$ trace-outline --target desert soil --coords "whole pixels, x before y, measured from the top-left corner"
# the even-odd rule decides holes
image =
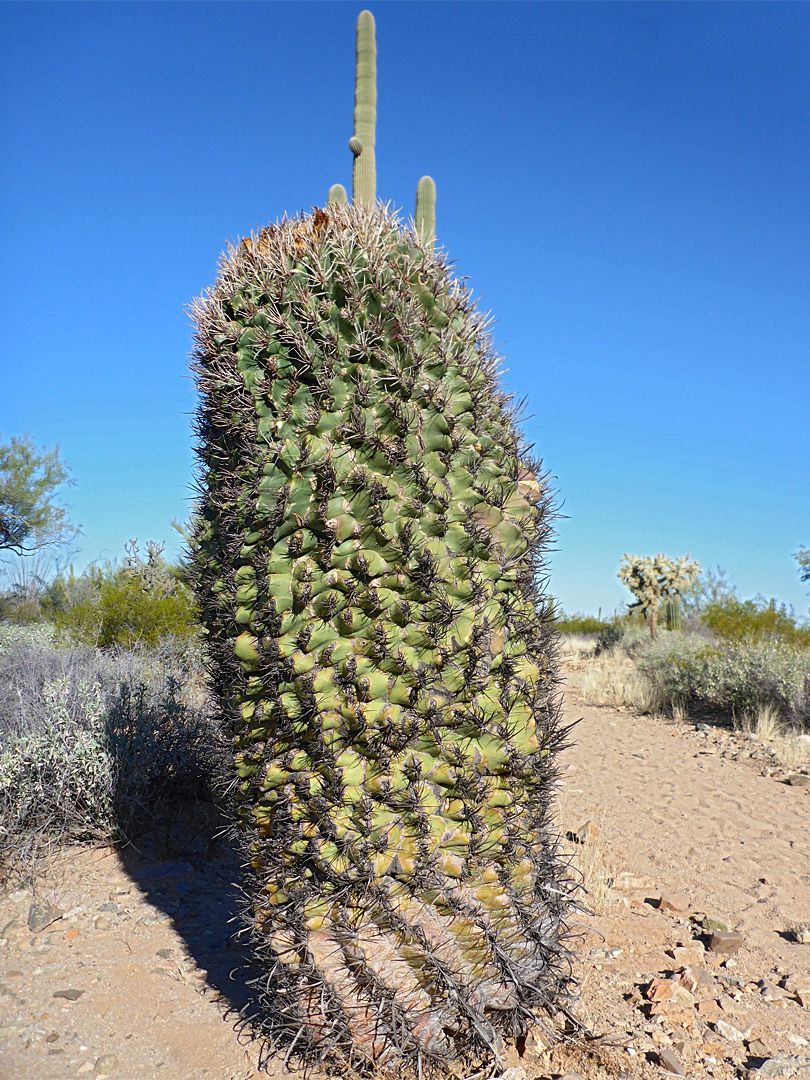
[[[508,1080],[535,1080],[555,1076],[661,1078],[669,1072],[696,1078],[810,1076],[810,928],[810,812],[810,788],[770,766],[743,738],[723,730],[588,707],[569,699],[564,709],[574,744],[561,755],[558,819],[568,853],[584,877],[583,903],[593,910],[576,915],[578,1014],[603,1041],[577,1041],[549,1052],[535,1039],[505,1063]],[[263,1077],[258,1044],[233,1025],[251,996],[233,920],[238,909],[237,860],[227,846],[207,844],[204,832],[175,832],[153,843],[123,850],[73,849],[56,854],[33,883],[10,882],[0,897],[0,1077],[4,1080],[102,1080],[243,1080]],[[284,1065],[276,1059],[267,1066],[270,1076],[281,1077]]]

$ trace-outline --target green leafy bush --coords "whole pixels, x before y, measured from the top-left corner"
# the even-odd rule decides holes
[[[766,600],[762,597],[744,601],[733,595],[710,603],[705,607],[701,615],[702,622],[711,632],[724,641],[739,642],[769,639],[805,647],[810,645],[810,629],[800,625],[794,615],[783,605],[778,605],[774,599]]]
[[[595,616],[576,613],[571,615],[561,612],[557,617],[555,623],[557,629],[564,634],[574,634],[597,635],[607,630],[611,623]]]
[[[105,648],[113,646],[129,649],[139,646],[155,646],[168,637],[191,638],[198,632],[194,604],[181,568],[175,567],[162,558],[162,547],[150,541],[144,558],[134,543],[129,544],[123,565],[109,564],[103,567],[90,567],[81,577],[70,582],[64,579],[56,583],[54,589],[61,588],[62,598],[54,613],[54,624],[71,642]]]

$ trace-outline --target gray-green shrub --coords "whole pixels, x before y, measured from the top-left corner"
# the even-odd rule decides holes
[[[210,799],[218,762],[218,741],[210,717],[208,702],[198,686],[199,658],[194,649],[167,645],[160,649],[111,653],[80,646],[57,648],[47,627],[4,627],[0,627],[0,854],[9,859],[30,853],[43,841],[112,841],[142,833],[169,806],[187,800]]]
[[[756,641],[736,643],[717,643],[698,633],[670,633],[653,642],[646,640],[638,630],[616,631],[610,641],[604,634],[599,647],[617,649],[634,658],[639,671],[655,686],[657,699],[666,707],[677,704],[693,711],[699,710],[738,718],[766,704],[775,707],[784,722],[796,727],[810,727],[810,650],[777,642]]]

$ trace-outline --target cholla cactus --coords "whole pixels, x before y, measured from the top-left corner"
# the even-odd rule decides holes
[[[651,635],[654,640],[657,636],[657,618],[660,601],[666,598],[678,601],[685,590],[693,584],[701,568],[696,561],[690,561],[688,556],[672,559],[661,553],[654,557],[646,557],[625,554],[618,573],[620,579],[636,598],[629,606],[631,610],[637,610],[649,618]],[[671,619],[668,613],[667,618],[668,628],[675,628],[675,616]],[[678,606],[678,619],[681,612]]]
[[[554,633],[541,583],[551,515],[550,492],[516,425],[514,408],[496,380],[497,363],[483,320],[426,231],[408,231],[383,207],[357,199],[266,228],[227,252],[215,287],[195,305],[203,498],[195,556],[197,592],[208,636],[212,681],[235,751],[238,814],[248,866],[246,886],[266,1032],[274,1043],[311,1061],[385,1071],[500,1062],[504,1037],[517,1037],[562,1003],[569,976],[565,941],[571,886],[550,821],[559,727]]]

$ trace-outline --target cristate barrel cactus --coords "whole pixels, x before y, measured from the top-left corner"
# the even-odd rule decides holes
[[[383,1072],[499,1062],[504,1038],[518,1037],[561,1004],[568,979],[565,920],[572,890],[549,823],[555,751],[560,747],[553,632],[539,585],[550,517],[549,493],[519,434],[509,398],[500,390],[486,324],[433,248],[431,229],[406,230],[382,206],[355,200],[269,227],[227,252],[215,287],[195,305],[203,493],[196,549],[197,590],[208,639],[212,682],[235,747],[237,810],[248,864],[246,886],[266,1033],[273,1043],[306,1060]]]

